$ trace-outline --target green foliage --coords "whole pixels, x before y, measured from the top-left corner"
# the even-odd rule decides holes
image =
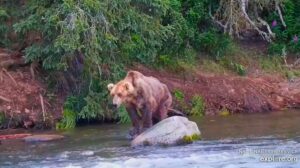
[[[56,123],[56,128],[57,130],[62,129],[67,129],[74,128],[76,125],[76,113],[73,111],[69,109],[64,109],[63,114],[63,118],[60,122]]]
[[[6,22],[9,17],[8,13],[5,11],[7,10],[5,10],[0,7],[0,40],[1,38],[0,42],[0,46],[5,46],[6,44],[7,42],[8,44],[7,37],[9,31],[9,28],[5,22]]]
[[[195,95],[194,97],[193,95],[191,102],[192,100],[192,109],[191,109],[189,114],[193,116],[203,116],[205,113],[205,103],[204,99],[200,96],[199,95]]]
[[[19,0],[1,0],[0,3],[0,47],[4,47],[8,48],[12,46],[13,43],[17,43],[23,41],[20,39],[16,38],[15,34],[12,27],[13,22],[21,18],[22,13],[21,4],[22,2]]]
[[[121,106],[118,110],[118,115],[119,123],[129,123],[130,122],[130,118],[127,111],[126,112],[126,108],[123,106]]]
[[[78,97],[70,96],[68,96],[64,104],[63,117],[61,121],[57,123],[56,124],[56,129],[67,129],[74,128],[76,125],[77,117],[77,113],[79,109],[80,111],[80,107],[78,107],[79,103],[77,102],[79,101]]]
[[[174,90],[173,95],[174,93],[174,101],[175,107],[181,110],[186,112],[188,115],[197,116],[203,116],[205,113],[205,103],[204,99],[200,96],[198,95],[194,95],[192,98],[190,103],[188,103],[184,100],[186,99],[184,94],[182,91],[178,90]]]
[[[274,55],[281,56],[283,53],[286,47],[286,46],[285,44],[277,43],[271,43],[268,48],[268,52],[269,54]]]
[[[231,60],[227,58],[224,58],[220,60],[221,65],[222,65],[226,68],[233,71],[234,73],[235,71],[238,75],[242,76],[245,76],[246,74],[246,68],[242,65],[238,63],[234,62]]]
[[[175,98],[180,101],[184,101],[184,97],[185,97],[183,92],[179,90],[175,90],[174,93]]]
[[[174,93],[174,99],[176,104],[175,106],[182,111],[188,111],[189,109],[189,107],[185,101],[185,96],[183,92],[179,90],[174,90],[173,95]]]
[[[206,52],[213,56],[217,57],[225,55],[226,53],[230,51],[232,42],[230,38],[226,35],[224,35],[215,29],[214,29],[209,16],[209,5],[216,2],[205,0],[189,0],[185,1],[175,0],[170,0],[170,8],[167,12],[162,21],[163,25],[168,25],[173,28],[171,36],[167,36],[163,45],[164,47],[160,53],[163,55],[172,55],[172,59],[177,58],[182,58],[186,61],[189,54],[186,54],[187,50],[191,50],[200,51]]]
[[[154,67],[157,68],[168,70],[175,73],[181,74],[188,73],[190,74],[193,70],[194,69],[196,64],[195,63],[197,62],[196,57],[197,54],[195,50],[190,48],[188,48],[184,50],[183,54],[180,58],[169,55],[160,55],[155,62],[155,63]]]
[[[5,120],[5,116],[4,113],[0,111],[0,128],[4,127],[4,126],[5,122],[4,124]]]
[[[223,35],[219,33],[218,33],[214,30],[213,30],[200,34],[199,39],[198,38],[200,45],[199,43],[199,48],[203,51],[208,53],[216,58],[219,58],[224,56],[224,55],[229,53],[232,49],[233,44],[229,36]]]
[[[299,0],[287,0],[283,1],[283,17],[285,21],[287,27],[285,28],[284,28],[276,11],[275,11],[269,15],[269,21],[271,22],[275,20],[276,22],[277,20],[277,25],[271,28],[276,35],[276,37],[275,44],[271,43],[269,50],[271,54],[281,54],[281,49],[285,46],[286,46],[288,51],[296,53],[300,53],[300,44],[299,40],[295,40],[294,38],[299,38],[300,36],[300,5]]]
[[[234,71],[238,73],[237,74],[241,76],[245,76],[246,74],[246,70],[244,66],[240,64],[236,63],[232,63],[233,69],[236,70]]]
[[[157,60],[156,62],[156,66],[160,68],[162,68],[160,67],[168,69],[172,71],[178,71],[176,70],[180,69],[178,62],[179,61],[173,58],[169,55],[160,55]]]
[[[9,16],[6,11],[7,10],[1,9],[0,10],[0,17],[1,21],[2,21],[6,20]]]
[[[25,15],[25,19],[15,24],[13,29],[21,35],[31,31],[41,32],[43,41],[27,47],[25,53],[27,62],[35,61],[42,62],[44,68],[50,71],[66,71],[70,68],[70,64],[75,58],[78,52],[84,56],[84,73],[82,81],[86,81],[81,86],[81,92],[75,96],[81,97],[79,102],[85,102],[80,111],[76,111],[79,119],[112,119],[118,117],[107,108],[108,100],[108,95],[106,87],[107,83],[121,79],[124,75],[124,65],[130,64],[133,61],[149,64],[153,63],[162,48],[165,38],[173,36],[173,27],[170,25],[161,25],[162,16],[170,9],[167,1],[120,1],[116,0],[108,1],[97,1],[83,0],[75,1],[71,0],[63,1],[47,1],[30,0],[27,4]]]
[[[111,74],[110,78],[104,78],[92,79],[87,87],[87,90],[83,92],[79,95],[76,96],[80,97],[79,103],[80,102],[84,102],[83,106],[80,107],[82,107],[78,114],[78,118],[88,120],[92,119],[96,119],[104,121],[105,119],[108,120],[123,119],[118,117],[119,114],[114,112],[110,109],[109,109],[107,105],[111,100],[110,100],[110,96],[107,89],[107,84],[111,81],[115,81],[119,80],[125,76],[125,72],[121,66],[115,65],[111,70]],[[100,80],[104,80],[102,81],[100,83]],[[122,117],[124,116],[126,115],[122,115]],[[116,79],[114,80],[111,79]]]

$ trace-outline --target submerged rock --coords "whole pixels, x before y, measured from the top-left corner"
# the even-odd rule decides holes
[[[21,133],[19,134],[14,134],[0,135],[0,140],[14,139],[18,139],[22,138],[33,135],[31,134],[25,133]]]
[[[27,142],[44,142],[56,140],[62,139],[65,137],[61,135],[49,134],[39,134],[41,135],[36,135],[28,136],[22,139],[25,140]]]
[[[152,127],[145,131],[139,135],[131,142],[131,146],[136,147],[134,146],[153,145],[173,145],[185,143],[190,143],[196,140],[200,139],[201,134],[198,128],[196,123],[188,120],[187,118],[178,116],[174,116],[163,120],[158,123]]]

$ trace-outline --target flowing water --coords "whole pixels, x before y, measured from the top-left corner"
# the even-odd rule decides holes
[[[107,124],[103,125],[81,127],[71,130],[57,133],[65,135],[65,139],[53,142],[41,143],[28,143],[18,140],[2,141],[0,148],[0,167],[19,167],[23,168],[30,167],[74,167],[125,168],[129,167],[148,168],[164,167],[177,168],[187,167],[212,168],[271,168],[275,167],[282,168],[290,167],[295,168],[300,168],[300,111],[288,111],[263,114],[237,115],[222,117],[205,117],[200,119],[190,118],[197,122],[202,133],[202,140],[191,144],[181,146],[169,147],[150,147],[130,148],[130,142],[125,138],[130,125]]]

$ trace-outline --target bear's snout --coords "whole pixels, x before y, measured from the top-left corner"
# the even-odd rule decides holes
[[[116,96],[115,95],[112,102],[112,106],[116,106],[113,108],[119,108],[122,103],[122,99],[120,97]]]
[[[115,110],[119,107],[115,104],[111,103],[110,105],[109,103],[109,108],[112,108],[110,109]]]

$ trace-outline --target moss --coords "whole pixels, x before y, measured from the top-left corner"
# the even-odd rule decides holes
[[[202,139],[201,138],[201,136],[197,134],[194,134],[190,136],[185,136],[182,138],[182,142],[181,143],[185,144],[194,142],[195,141]]]
[[[222,116],[229,116],[230,114],[229,110],[225,108],[224,108],[220,111],[219,115]]]

